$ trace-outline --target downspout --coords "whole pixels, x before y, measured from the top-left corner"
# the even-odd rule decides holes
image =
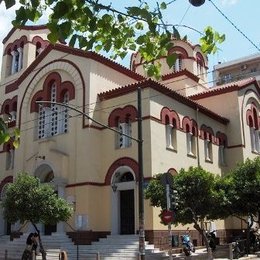
[[[196,111],[196,115],[197,129],[197,136],[196,140],[197,144],[197,162],[199,168],[200,166],[200,160],[199,145],[199,109],[197,105]]]

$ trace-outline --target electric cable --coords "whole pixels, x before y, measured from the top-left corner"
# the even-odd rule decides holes
[[[210,3],[211,1],[211,3],[216,9],[230,24],[241,34],[259,51],[260,51],[260,48],[246,35],[226,16],[216,5],[212,0],[209,0]]]

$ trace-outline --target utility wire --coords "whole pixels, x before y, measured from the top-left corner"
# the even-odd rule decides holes
[[[212,3],[212,4],[217,10],[231,25],[241,34],[259,51],[260,51],[260,48],[248,37],[229,19],[215,4],[212,0],[210,0],[208,1]]]
[[[112,112],[110,111],[108,112],[104,110],[116,108],[121,106],[126,105],[133,104],[131,103],[137,102],[137,99],[132,99],[134,100],[129,100],[126,102],[111,106],[105,107],[106,108],[95,109],[96,112],[102,112],[108,114]],[[88,114],[94,111],[95,110],[89,107],[89,106],[103,102],[101,101],[96,101],[98,102],[93,102],[85,105],[84,107],[88,107],[89,110],[92,110],[88,112],[85,112],[85,114]],[[167,93],[162,94],[163,93],[159,93],[154,95],[143,98],[142,97],[142,101],[153,98],[158,97],[163,95],[167,95]],[[33,122],[38,121],[38,118],[22,122],[20,126],[24,126],[28,124]],[[186,89],[193,88],[199,85],[200,84],[196,84],[188,87],[185,87],[174,91],[178,93],[179,92]],[[22,129],[21,128],[21,132],[25,132],[30,130],[35,129],[35,126],[31,126],[33,127],[29,127]],[[186,79],[177,79],[179,80],[174,80],[163,85],[166,85],[181,81]],[[69,118],[73,118],[78,117],[83,115],[79,114],[76,114],[78,115],[70,115]],[[239,75],[246,76],[247,74],[251,74],[251,72],[246,72],[242,74]],[[230,84],[234,83],[235,85],[235,81],[233,82],[228,82],[224,84]],[[75,108],[80,109],[78,108],[83,108],[83,106],[78,106]],[[169,91],[168,93],[170,93],[174,90],[169,89]],[[54,112],[58,114],[62,113],[62,111],[61,111],[59,112]],[[214,82],[214,80],[210,81],[207,82],[209,83]],[[189,98],[188,96],[185,98]],[[211,89],[210,87],[209,90]],[[58,120],[59,121],[62,119]]]
[[[179,27],[182,23],[189,10],[191,6],[192,5],[189,5],[186,10],[179,23],[178,25]]]

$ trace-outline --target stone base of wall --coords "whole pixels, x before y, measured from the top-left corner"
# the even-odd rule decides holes
[[[158,248],[161,250],[166,250],[169,248],[169,244],[168,231],[166,230],[146,230],[145,233],[146,240],[149,241],[150,244],[154,244],[156,248]],[[229,243],[233,241],[237,238],[241,239],[245,238],[246,234],[241,230],[231,229],[228,229],[224,230],[217,230],[217,244],[223,245]],[[187,230],[172,230],[172,234],[174,243],[173,244],[173,248],[176,252],[181,251],[181,236],[185,234]],[[193,242],[194,246],[204,246],[203,240],[201,235],[200,235],[198,231],[194,230],[190,230],[190,235]]]

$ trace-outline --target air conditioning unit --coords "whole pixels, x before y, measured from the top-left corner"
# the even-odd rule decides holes
[[[241,70],[243,71],[247,69],[247,65],[246,64],[242,64],[244,65],[241,65]]]

